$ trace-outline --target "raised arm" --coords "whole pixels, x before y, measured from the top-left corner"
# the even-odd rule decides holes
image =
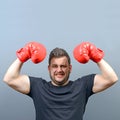
[[[25,94],[29,93],[30,89],[30,84],[29,77],[26,75],[24,75],[20,74],[21,69],[23,65],[23,63],[30,59],[32,60],[32,62],[36,64],[41,62],[42,61],[43,61],[46,56],[46,51],[45,47],[41,44],[36,42],[31,42],[27,44],[22,48],[17,51],[16,50],[17,58],[10,66],[5,74],[4,79],[3,77],[3,81],[9,85],[11,87],[17,91],[21,92],[21,93]]]
[[[101,74],[97,74],[95,77],[94,81],[93,92],[98,93],[96,92],[100,92],[108,88],[113,85],[113,84],[117,82],[118,78],[115,72],[111,66],[103,59],[101,61],[97,63],[98,66],[101,72]]]
[[[100,74],[96,74],[95,78],[94,79],[93,92],[95,93],[100,92],[108,88],[114,84],[118,79],[118,78],[115,72],[111,66],[103,59],[104,55],[104,52],[100,49],[98,48],[93,44],[89,42],[82,42],[82,43],[75,47],[73,53],[75,59],[80,63],[84,64],[88,62],[90,60],[91,60],[97,64],[101,72]]]
[[[11,87],[17,91],[18,91],[25,94],[29,93],[30,87],[29,79],[27,75],[21,75],[20,73],[23,63],[18,59],[16,59],[10,66],[7,71],[4,77],[3,81]]]

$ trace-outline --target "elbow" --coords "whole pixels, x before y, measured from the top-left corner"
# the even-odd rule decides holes
[[[7,79],[3,79],[3,82],[9,86],[13,86],[13,82],[12,81]]]
[[[3,81],[4,83],[9,84],[9,80],[8,80],[4,78]]]
[[[114,76],[112,80],[111,80],[114,85],[118,80],[118,76],[116,74],[115,78]]]
[[[114,82],[115,84],[118,80],[118,77],[116,76],[115,80],[114,78]]]
[[[5,76],[3,79],[3,82],[9,85],[11,80]]]
[[[109,78],[107,80],[107,85],[106,83],[107,87],[109,87],[113,85],[118,81],[118,77],[117,76],[113,76],[115,77]]]
[[[7,83],[8,81],[4,75],[3,82]]]

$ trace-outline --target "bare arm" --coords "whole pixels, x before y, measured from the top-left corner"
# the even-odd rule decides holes
[[[30,89],[30,85],[29,78],[27,75],[21,75],[20,72],[21,68],[23,64],[19,59],[16,59],[10,66],[7,71],[3,79],[4,82],[17,91],[21,92],[21,93],[25,94],[29,93]]]
[[[117,82],[118,78],[115,72],[111,66],[104,60],[102,59],[101,61],[97,63],[98,67],[100,68],[101,74],[97,74],[95,77],[94,81],[93,92],[95,93],[100,92],[108,88],[113,85],[113,84]]]

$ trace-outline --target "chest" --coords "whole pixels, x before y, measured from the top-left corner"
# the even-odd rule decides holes
[[[54,88],[48,87],[50,88],[46,87],[48,88],[44,87],[42,87],[36,90],[36,92],[34,98],[33,97],[35,105],[39,106],[41,108],[56,108],[69,109],[73,108],[72,109],[77,106],[78,107],[82,105],[85,105],[86,100],[86,96],[85,89],[81,88],[73,87],[75,86],[71,86],[67,88]]]

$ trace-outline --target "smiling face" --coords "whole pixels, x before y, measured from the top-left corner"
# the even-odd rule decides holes
[[[52,84],[56,86],[61,86],[65,85],[69,82],[68,78],[69,80],[69,77],[72,67],[69,63],[67,57],[65,56],[63,56],[58,58],[54,57],[52,58],[50,63],[48,67],[49,73],[52,80]]]

